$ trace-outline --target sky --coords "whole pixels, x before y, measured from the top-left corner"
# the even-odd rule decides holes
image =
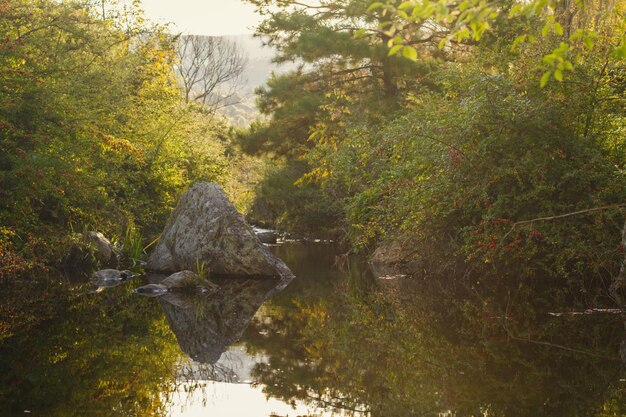
[[[254,12],[254,7],[239,0],[142,0],[142,7],[147,18],[158,23],[173,23],[171,31],[202,35],[225,35],[250,34],[254,32],[254,28],[261,21],[261,17]]]

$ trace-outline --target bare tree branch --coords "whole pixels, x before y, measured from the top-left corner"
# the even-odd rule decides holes
[[[233,100],[247,62],[247,59],[237,43],[223,38],[189,35],[179,37],[176,50],[177,60],[175,71],[181,82],[186,102],[198,101],[207,107],[210,111],[214,111],[221,107],[234,104]]]

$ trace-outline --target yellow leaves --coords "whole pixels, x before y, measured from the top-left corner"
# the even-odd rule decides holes
[[[390,48],[388,52],[388,56],[392,56],[397,54],[401,52],[403,57],[413,61],[417,61],[417,51],[414,47],[404,44],[403,38],[399,36],[395,36],[395,37],[389,40],[388,44]]]
[[[551,71],[546,71],[542,76],[540,81],[540,85],[542,88],[546,86],[549,80],[552,73]]]
[[[399,7],[397,8],[400,10],[407,11],[415,7],[415,4],[411,1],[406,1],[402,3],[401,3]]]
[[[104,152],[114,152],[120,154],[124,154],[128,155],[132,157],[138,162],[145,165],[145,162],[142,151],[127,140],[125,139],[119,139],[107,134],[102,133],[101,136],[102,141],[100,144],[100,149]]]
[[[401,45],[395,45],[391,47],[388,53],[388,56],[391,56],[396,54],[405,47],[404,46],[404,45],[399,44]]]
[[[294,185],[298,186],[310,182],[317,183],[321,182],[325,179],[331,178],[332,174],[332,170],[325,164],[321,164],[320,166],[305,174],[294,182]]]
[[[50,364],[55,364],[59,363],[63,361],[69,356],[67,352],[53,352],[51,356],[48,360]]]
[[[553,29],[555,34],[559,36],[562,36],[564,32],[562,26],[557,22],[555,22],[554,25]]]
[[[0,226],[0,238],[5,239],[11,238],[16,236],[16,234],[15,230],[12,229],[4,226]]]
[[[384,7],[384,4],[381,2],[374,2],[368,7],[367,11],[370,12],[371,12]]]
[[[417,50],[414,48],[410,46],[405,46],[403,50],[402,51],[403,56],[408,59],[414,61],[418,60],[417,59]]]
[[[551,53],[544,56],[542,62],[547,65],[550,69],[544,73],[540,81],[540,86],[544,87],[547,83],[553,74],[554,79],[560,82],[564,80],[564,71],[573,71],[573,64],[567,59],[570,51],[570,46],[562,41],[558,47]]]
[[[330,317],[330,312],[321,303],[313,304],[308,305],[303,303],[298,299],[294,299],[293,303],[300,311],[302,315],[308,322],[313,320],[321,324],[327,322]]]
[[[523,13],[523,5],[518,3],[519,4],[514,5],[509,12],[509,13],[508,17],[511,18],[517,17]]]
[[[554,78],[558,81],[560,82],[563,81],[563,74],[561,70],[559,69],[558,69],[554,71]]]
[[[385,7],[385,11],[389,12],[392,20],[381,23],[379,29],[384,30],[387,35],[391,37],[404,30],[407,22],[420,23],[426,21],[431,21],[451,27],[451,32],[440,41],[439,46],[440,50],[451,40],[458,42],[469,39],[479,40],[482,36],[491,26],[490,22],[499,16],[498,11],[490,6],[486,0],[464,0],[456,7],[451,7],[447,1],[440,0],[438,1],[424,1],[420,3],[409,1],[402,2],[396,9],[391,5],[382,5],[382,3],[376,3],[370,6],[374,9]],[[417,54],[415,49],[407,45],[401,46],[395,40],[389,45],[391,49],[389,56],[402,52],[403,56],[411,60],[417,60]]]
[[[369,10],[383,9],[388,17],[378,27],[391,39],[388,44],[390,56],[399,54],[413,61],[417,60],[417,51],[408,45],[413,37],[408,31],[411,23],[422,24],[426,21],[448,28],[449,32],[439,40],[438,47],[442,49],[451,42],[462,42],[469,39],[479,41],[501,14],[499,9],[492,7],[492,3],[484,0],[463,0],[452,6],[450,2],[443,0],[425,0],[420,2],[414,1],[403,1],[396,7],[390,2],[385,4],[378,2],[372,4]],[[579,28],[569,39],[565,38],[562,44],[544,59],[544,64],[549,67],[542,77],[541,85],[545,85],[552,76],[558,81],[565,80],[567,71],[573,71],[574,61],[581,58],[577,55],[575,60],[569,51],[576,49],[582,52],[593,50],[600,37],[613,45],[609,53],[613,59],[626,59],[626,33],[623,29],[626,25],[626,19],[621,9],[611,10],[606,20],[612,23],[588,23],[585,28]],[[538,18],[544,23],[538,34],[526,29],[517,36],[511,46],[511,50],[516,50],[523,42],[534,42],[540,33],[542,38],[564,38],[567,32],[557,17],[557,0],[532,0],[528,2],[519,2],[512,7],[508,14],[508,18]],[[586,13],[584,2],[578,0],[572,10],[580,9],[582,14]],[[601,6],[591,5],[592,11]],[[576,27],[570,23],[568,29]]]
[[[367,34],[367,30],[362,28],[360,29],[359,29],[354,33],[354,37],[355,39],[359,39],[364,38]]]

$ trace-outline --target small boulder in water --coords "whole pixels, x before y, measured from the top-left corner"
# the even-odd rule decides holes
[[[97,283],[120,283],[129,279],[136,275],[132,271],[126,270],[121,271],[116,269],[105,269],[94,272],[91,277],[92,282]]]
[[[100,292],[106,288],[111,288],[119,285],[137,275],[131,271],[127,270],[107,269],[103,269],[93,273],[91,277],[92,289],[90,292]]]
[[[150,297],[155,297],[167,294],[170,290],[168,287],[162,284],[148,284],[141,287],[135,289],[131,292],[135,293]]]
[[[108,239],[100,232],[94,231],[88,231],[83,235],[83,239],[86,244],[92,249],[95,257],[102,262],[107,263],[111,259],[113,251],[112,249],[112,245]]]
[[[189,270],[185,270],[173,274],[164,279],[161,283],[144,285],[132,291],[135,293],[151,297],[154,297],[176,292],[179,293],[190,293],[207,294],[216,292],[219,288],[219,286],[203,278],[197,274]]]
[[[96,266],[108,265],[116,259],[113,255],[113,247],[109,241],[102,233],[94,231],[89,231],[84,233],[76,233],[71,236],[71,243],[66,256],[63,261],[66,266],[85,268]]]

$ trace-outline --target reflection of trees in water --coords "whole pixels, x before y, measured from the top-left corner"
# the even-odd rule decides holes
[[[626,398],[618,352],[624,332],[620,316],[591,315],[552,317],[545,312],[569,310],[568,304],[542,292],[483,283],[479,290],[440,281],[387,281],[374,285],[353,266],[351,274],[327,273],[334,256],[314,252],[316,262],[302,262],[310,271],[298,271],[298,253],[291,253],[291,267],[298,276],[287,291],[276,294],[248,324],[260,304],[277,289],[267,282],[231,283],[210,303],[170,306],[183,309],[168,317],[178,340],[173,337],[154,300],[130,296],[128,286],[86,296],[66,291],[45,307],[48,321],[26,333],[3,340],[0,351],[0,409],[8,415],[21,414],[25,408],[43,416],[77,415],[165,415],[172,396],[191,391],[187,401],[210,398],[207,381],[245,382],[253,363],[248,363],[244,374],[237,369],[239,359],[232,349],[219,360],[203,363],[182,359],[177,341],[190,353],[214,357],[201,350],[205,336],[222,335],[221,350],[247,327],[243,340],[246,351],[262,361],[253,367],[251,379],[268,395],[292,403],[300,401],[323,408],[333,408],[355,416],[365,409],[373,416],[434,415],[448,411],[456,416],[623,416]]]
[[[46,311],[46,321],[16,337],[4,339],[0,347],[0,415],[21,415],[26,408],[36,415],[53,416],[77,415],[100,416],[165,416],[172,396],[188,391],[190,400],[207,399],[207,381],[242,382],[237,355],[228,351],[216,363],[203,363],[195,362],[182,355],[178,344],[156,300],[131,295],[130,290],[137,282],[124,286],[113,288],[98,294],[83,294],[81,289],[60,288],[49,292],[51,298],[40,307]],[[253,314],[258,301],[251,286],[265,295],[276,285],[258,282],[253,285],[240,284],[247,289],[238,296],[225,290],[226,300],[219,301],[219,295],[212,305],[231,318],[223,317],[219,330],[226,333],[230,324],[242,323]],[[198,304],[195,299],[188,312],[192,320],[203,323],[214,323],[208,313],[198,310],[208,304]],[[236,333],[244,329],[231,328]]]
[[[53,299],[47,300],[48,320],[27,332],[6,340],[0,347],[0,408],[4,415],[22,414],[24,409],[32,411],[33,415],[52,416],[81,415],[95,416],[164,415],[169,395],[168,388],[175,382],[172,378],[173,367],[179,355],[179,350],[157,305],[150,300],[139,298],[130,294],[130,287],[126,286],[112,289],[99,294],[84,294],[81,289],[61,288]]]
[[[618,351],[624,332],[620,317],[592,316],[549,317],[546,312],[556,308],[567,308],[565,304],[555,302],[549,303],[528,289],[498,292],[496,286],[478,296],[444,287],[433,288],[425,283],[406,285],[401,281],[386,283],[375,291],[354,291],[354,278],[346,277],[339,288],[327,293],[324,299],[311,299],[301,292],[290,305],[289,300],[273,299],[267,310],[272,320],[254,321],[245,339],[252,352],[264,352],[269,356],[268,363],[257,366],[254,371],[255,380],[264,386],[266,394],[288,401],[300,400],[347,410],[361,410],[364,404],[373,416],[391,416],[435,415],[448,411],[456,416],[618,416],[626,410],[626,393],[619,380],[623,370]]]
[[[168,387],[167,394],[167,401],[170,405],[175,401],[178,405],[187,406],[191,406],[199,403],[206,406],[210,398],[209,384],[213,381],[228,382],[236,382],[236,375],[230,368],[217,364],[211,364],[195,362],[187,358],[180,358],[179,362],[176,366],[175,378],[172,384]],[[173,395],[179,397],[174,399]]]
[[[202,383],[202,381],[213,381],[233,383],[239,382],[237,373],[230,367],[222,364],[210,364],[191,361],[186,361],[177,365],[176,376],[177,381],[188,383]]]

